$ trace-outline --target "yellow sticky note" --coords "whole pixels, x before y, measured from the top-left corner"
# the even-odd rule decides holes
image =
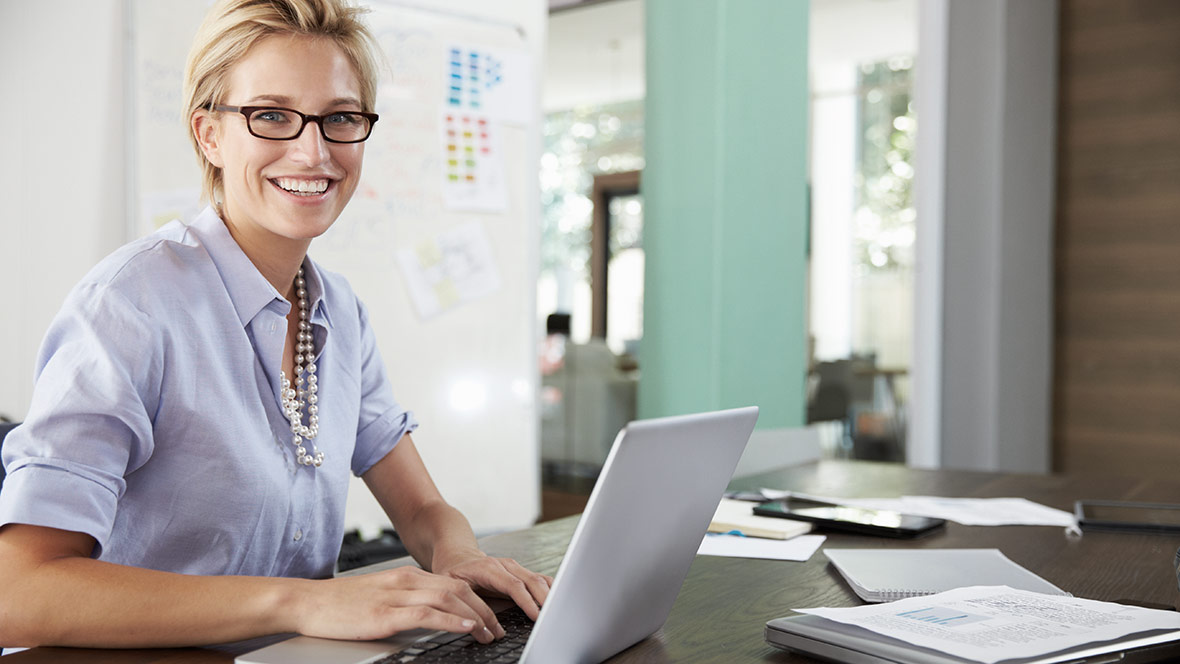
[[[424,267],[427,267],[439,264],[442,260],[442,254],[436,242],[428,241],[417,245],[416,252],[419,264]]]

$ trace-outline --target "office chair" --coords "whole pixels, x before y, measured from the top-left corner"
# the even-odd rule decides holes
[[[852,423],[851,412],[853,404],[852,371],[850,359],[818,362],[812,369],[816,384],[806,406],[806,420],[809,425],[822,422],[834,422],[839,424],[837,451],[840,456],[849,456],[852,450]]]
[[[0,449],[2,449],[4,439],[8,433],[17,427],[21,423],[17,422],[0,422]],[[0,485],[2,485],[5,474],[4,469],[2,464],[0,464]]]

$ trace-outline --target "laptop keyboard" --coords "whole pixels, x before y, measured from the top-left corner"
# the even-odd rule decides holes
[[[497,618],[506,633],[503,638],[488,644],[481,644],[469,634],[444,633],[417,642],[398,652],[378,660],[373,664],[389,664],[439,662],[463,664],[487,663],[494,664],[504,664],[518,661],[534,624],[518,606],[497,613]]]

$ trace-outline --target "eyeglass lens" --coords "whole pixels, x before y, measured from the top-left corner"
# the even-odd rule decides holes
[[[249,128],[252,133],[265,138],[276,139],[290,139],[299,134],[304,122],[298,113],[284,109],[270,108],[254,110],[248,117]],[[370,132],[370,120],[359,114],[347,112],[337,112],[325,115],[318,123],[322,129],[324,137],[332,141],[349,142],[363,140]]]

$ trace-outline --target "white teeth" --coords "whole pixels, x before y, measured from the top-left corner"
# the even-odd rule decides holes
[[[329,185],[329,180],[325,179],[311,180],[288,178],[277,178],[272,181],[281,188],[291,193],[308,194],[316,195],[325,192]]]

